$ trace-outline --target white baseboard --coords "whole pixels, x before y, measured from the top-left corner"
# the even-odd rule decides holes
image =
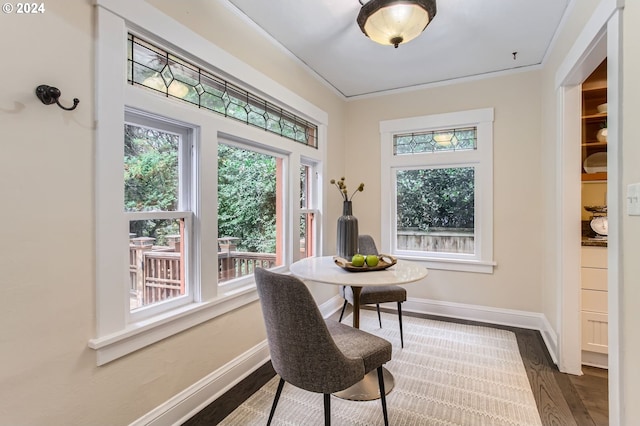
[[[599,353],[588,351],[582,350],[582,364],[590,366],[604,369],[608,369],[608,354]]]
[[[540,313],[482,306],[432,300],[428,299],[409,298],[402,306],[403,311],[435,315],[445,317],[469,320],[492,324],[497,324],[540,331],[541,335],[553,362],[557,365],[557,336],[544,314]]]
[[[180,425],[207,406],[264,364],[270,359],[268,347],[266,340],[195,383],[145,415],[133,422],[130,426],[137,426],[148,425],[159,426]]]
[[[268,344],[266,340],[202,379],[134,422],[129,426],[139,426],[146,425],[159,426],[180,425],[223,394],[269,360]],[[539,313],[431,300],[425,299],[409,298],[403,305],[403,311],[434,315],[530,329],[539,330],[553,360],[557,365],[557,336],[544,315]],[[342,308],[343,299],[337,295],[318,307],[325,318]],[[394,303],[384,307],[395,309]]]

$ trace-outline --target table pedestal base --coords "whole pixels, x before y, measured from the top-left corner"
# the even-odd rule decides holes
[[[378,399],[380,398],[380,394],[377,370],[372,370],[359,382],[344,390],[334,393],[333,395],[342,399],[357,401],[366,401]],[[387,369],[383,367],[383,378],[385,386],[385,395],[390,393],[394,386],[394,377]]]

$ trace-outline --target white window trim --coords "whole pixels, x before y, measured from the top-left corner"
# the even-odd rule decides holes
[[[431,269],[484,273],[492,273],[496,263],[493,259],[493,128],[494,112],[493,108],[480,109],[384,121],[380,122],[381,146],[381,216],[382,222],[381,235],[382,249],[401,258],[421,262]],[[402,168],[439,165],[457,165],[455,164],[474,166],[476,183],[475,212],[476,216],[475,237],[476,253],[471,260],[458,255],[450,256],[443,254],[412,255],[394,252],[395,220],[396,216],[395,169]],[[472,126],[477,127],[477,149],[469,151],[418,154],[397,156],[393,154],[393,135],[415,132],[438,130]]]
[[[262,95],[318,125],[318,149],[312,148],[227,119],[209,116],[208,121],[218,123],[212,147],[217,147],[217,137],[222,133],[237,134],[238,125],[246,127],[241,133],[255,134],[254,140],[276,137],[290,157],[286,182],[296,182],[301,156],[312,159],[324,165],[328,114],[323,111],[151,6],[143,0],[97,0],[96,83],[96,163],[96,241],[96,337],[88,342],[89,347],[96,350],[97,364],[101,365],[247,304],[258,299],[253,280],[243,280],[223,290],[217,283],[217,272],[215,266],[207,266],[210,262],[201,265],[200,273],[202,278],[199,299],[190,304],[150,318],[131,323],[127,321],[128,315],[125,299],[127,292],[113,285],[112,271],[122,271],[122,282],[127,283],[126,250],[113,251],[112,247],[126,247],[127,235],[120,232],[123,227],[122,201],[125,195],[122,185],[114,186],[111,177],[114,168],[101,167],[105,162],[117,168],[122,162],[121,145],[116,149],[108,142],[121,140],[125,114],[125,98],[127,106],[144,111],[149,102],[156,102],[158,108],[152,112],[173,118],[175,109],[183,109],[185,122],[192,123],[190,116],[203,113],[189,105],[176,106],[176,102],[126,84],[127,31],[133,29],[174,46],[189,46],[189,54],[207,64],[215,64],[215,68],[251,87],[259,87]],[[299,203],[289,202],[285,210],[288,217],[298,217]],[[215,196],[202,195],[200,207],[215,205]],[[289,200],[295,200],[295,185],[286,184]],[[292,250],[286,249],[285,264],[292,262]],[[199,178],[206,179],[217,174],[216,169]],[[162,110],[169,101],[174,103],[168,113]],[[195,223],[198,229],[205,229],[202,223]],[[210,284],[213,276],[216,285]]]

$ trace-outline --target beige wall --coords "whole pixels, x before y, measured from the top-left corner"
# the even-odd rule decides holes
[[[0,280],[3,293],[0,303],[0,424],[5,425],[127,425],[265,339],[262,318],[257,302],[98,368],[94,351],[87,347],[88,340],[95,336],[94,145],[94,11],[87,0],[70,0],[63,2],[46,2],[46,13],[36,16],[0,15],[0,47],[4,58],[0,76],[5,85],[0,92],[0,133],[3,147],[0,162],[1,223]],[[344,169],[342,126],[344,102],[292,60],[244,26],[218,2],[191,1],[188,7],[174,11],[179,19],[211,32],[204,35],[218,41],[224,47],[329,113],[329,152],[334,159],[327,167],[336,176]],[[70,112],[42,104],[34,95],[35,86],[45,83],[61,88],[63,105],[71,105],[73,96],[81,99],[77,110]]]
[[[621,331],[620,351],[621,357],[620,369],[621,373],[621,405],[622,409],[621,424],[630,425],[636,422],[640,417],[640,406],[637,402],[640,397],[640,366],[637,361],[637,355],[640,351],[640,279],[640,261],[640,247],[637,242],[640,237],[640,216],[626,216],[626,207],[622,207],[622,216],[621,233],[623,241],[623,255],[622,286],[620,292],[621,313],[620,317]],[[640,145],[637,135],[637,123],[640,116],[640,47],[640,28],[637,24],[640,20],[640,2],[631,0],[626,2],[623,25],[623,66],[624,90],[622,119],[623,123],[622,142],[622,165],[623,169],[622,190],[623,202],[626,195],[626,185],[640,182]]]
[[[0,94],[0,134],[4,145],[0,160],[1,230],[0,266],[3,295],[0,299],[0,423],[15,425],[127,425],[264,339],[262,320],[257,304],[250,305],[99,368],[95,366],[95,353],[86,346],[95,328],[94,153],[94,112],[93,9],[86,0],[70,0],[46,3],[46,13],[39,16],[0,15],[0,44],[5,60],[0,72],[4,85]],[[356,198],[355,214],[360,216],[361,228],[379,238],[379,120],[487,107],[495,107],[494,259],[499,263],[493,276],[433,271],[425,283],[410,288],[410,296],[544,313],[555,326],[559,301],[554,275],[554,183],[555,93],[553,89],[554,73],[598,0],[574,1],[573,10],[544,70],[518,74],[346,103],[308,73],[217,2],[192,0],[188,3],[153,0],[154,5],[329,113],[327,179],[344,175],[353,183],[364,181],[367,189]],[[624,258],[622,297],[622,384],[625,425],[640,417],[640,407],[631,403],[640,391],[640,370],[632,354],[640,352],[639,316],[638,312],[640,264],[634,261],[639,251],[633,237],[640,234],[640,218],[623,216]],[[640,4],[631,0],[625,11],[625,76],[640,75],[638,44],[630,42],[640,40]],[[630,123],[623,131],[624,183],[640,182],[637,160],[640,150]],[[65,105],[74,97],[81,98],[79,108],[72,113],[39,103],[32,91],[42,82],[60,87]],[[640,82],[626,77],[623,122],[634,123],[640,114]],[[336,241],[332,229],[340,209],[340,199],[329,192],[324,220],[327,231],[325,253],[330,253]],[[326,289],[313,288],[320,302],[331,296]]]
[[[428,278],[422,282],[406,286],[410,296],[444,301],[537,312],[541,312],[540,295],[541,206],[540,133],[540,72],[534,71],[387,96],[348,102],[348,125],[346,129],[348,165],[346,175],[357,181],[364,181],[368,187],[354,204],[354,213],[359,219],[361,232],[366,231],[380,240],[380,147],[379,122],[385,120],[490,107],[495,108],[494,136],[494,259],[498,264],[493,274],[477,274],[431,270]]]

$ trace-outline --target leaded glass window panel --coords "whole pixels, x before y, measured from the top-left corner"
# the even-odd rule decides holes
[[[225,116],[268,131],[312,147],[317,148],[317,137],[318,127],[312,123],[273,104],[191,63],[129,33],[128,40],[128,82],[133,85],[141,86]]]
[[[477,129],[474,127],[456,128],[394,135],[393,146],[394,155],[408,155],[415,154],[454,151],[475,150],[477,145]]]

